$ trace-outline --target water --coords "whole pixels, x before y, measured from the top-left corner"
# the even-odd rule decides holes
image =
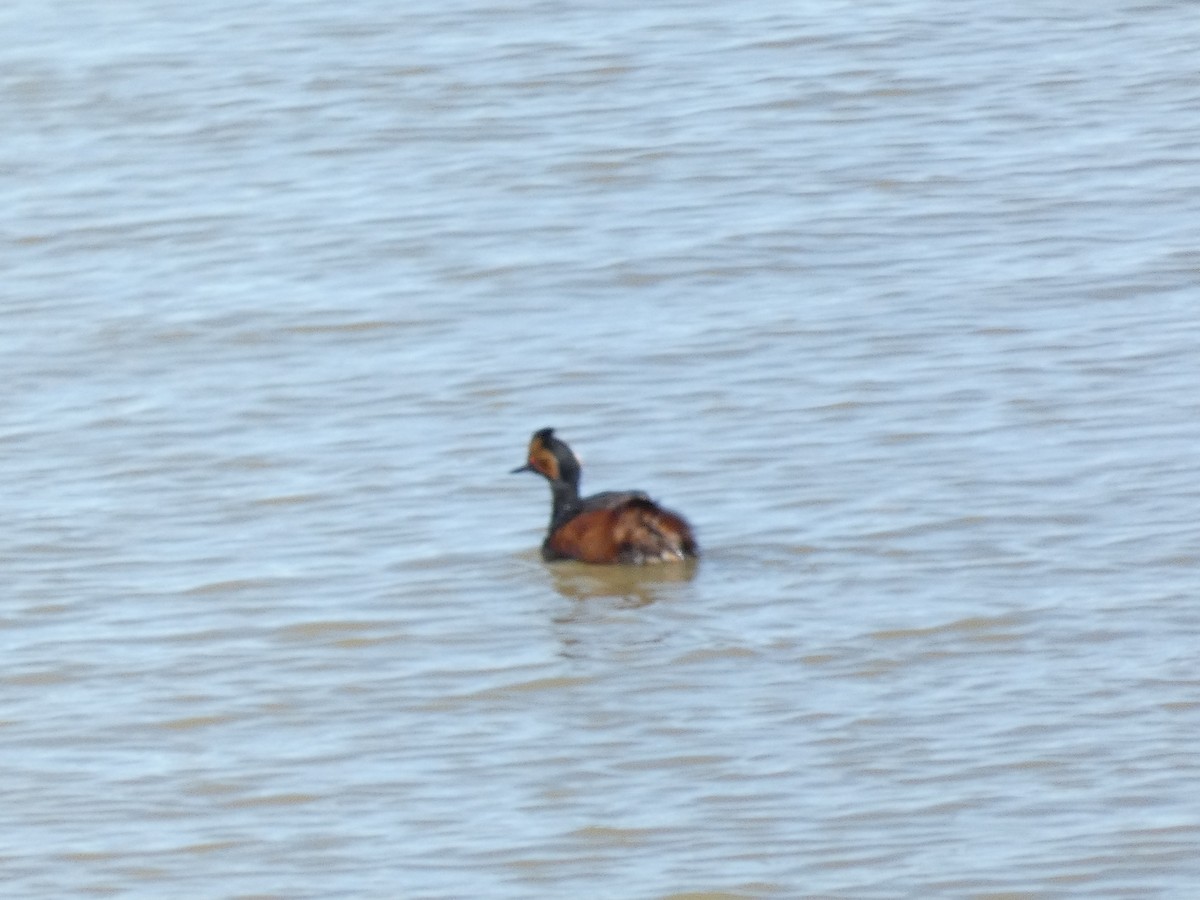
[[[3,13],[0,158],[5,302],[0,308],[2,644],[0,894],[30,896],[511,897],[1193,897],[1200,877],[1200,678],[1196,677],[1200,403],[1196,49],[1200,20],[1183,4],[727,5],[227,4],[195,8],[133,0],[122,4],[10,3]],[[545,566],[536,554],[550,499],[536,478],[510,476],[533,429],[554,425],[585,459],[585,489],[643,488],[691,517],[707,555],[693,574]]]

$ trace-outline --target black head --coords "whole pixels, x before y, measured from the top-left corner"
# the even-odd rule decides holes
[[[552,428],[543,428],[532,435],[528,450],[528,462],[513,472],[532,471],[537,472],[552,482],[564,482],[577,490],[581,474],[581,467],[578,459],[568,445],[556,437]]]

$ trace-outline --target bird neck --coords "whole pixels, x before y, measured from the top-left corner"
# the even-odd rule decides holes
[[[572,516],[579,504],[579,494],[577,482],[557,480],[549,480],[552,493],[552,504],[551,529],[563,522]]]

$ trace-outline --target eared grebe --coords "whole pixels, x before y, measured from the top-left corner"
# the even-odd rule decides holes
[[[547,560],[573,559],[588,563],[609,564],[637,564],[685,560],[698,556],[698,548],[690,526],[681,516],[657,505],[643,492],[604,492],[583,498],[579,497],[580,462],[568,445],[556,437],[551,427],[534,432],[529,445],[527,463],[512,472],[534,471],[549,481],[552,493],[552,513],[547,536],[542,545],[542,557]]]

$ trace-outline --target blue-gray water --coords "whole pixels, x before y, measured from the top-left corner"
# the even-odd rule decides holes
[[[0,11],[0,224],[0,378],[0,759],[0,893],[12,896],[502,898],[1193,898],[1200,882],[1200,351],[1200,17],[1189,3],[581,4],[24,2]],[[643,488],[691,517],[708,554],[693,575],[544,565],[536,553],[550,498],[537,478],[510,476],[533,429],[553,425],[584,457],[587,488]]]

